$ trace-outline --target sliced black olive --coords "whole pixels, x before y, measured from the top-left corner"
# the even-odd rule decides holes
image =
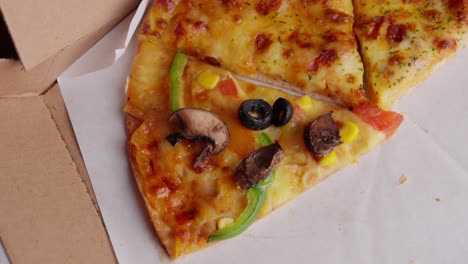
[[[240,106],[238,111],[238,115],[241,122],[244,126],[250,129],[255,130],[262,130],[267,128],[271,126],[272,108],[269,103],[263,100],[259,99],[250,99],[243,102]]]
[[[278,98],[273,105],[272,120],[272,124],[276,126],[282,126],[286,124],[291,120],[293,113],[293,108],[291,104],[287,99],[283,98]]]
[[[334,120],[333,120],[331,112],[318,117],[313,121],[307,125],[304,131],[304,136],[305,144],[314,157],[318,158],[322,158],[332,151],[334,148],[342,143],[340,140],[339,130],[336,125]]]
[[[174,146],[180,141],[184,139],[184,137],[179,133],[172,133],[170,134],[166,137],[166,138],[172,146]]]

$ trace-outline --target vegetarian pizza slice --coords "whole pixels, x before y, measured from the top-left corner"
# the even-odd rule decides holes
[[[348,106],[356,106],[366,101],[363,85],[363,68],[353,31],[353,9],[351,0],[306,1],[300,0],[287,1],[283,0],[227,0],[169,1],[157,0],[145,19],[140,33],[140,37],[171,50],[176,49],[216,66],[220,66],[235,73],[292,88],[310,94],[317,94],[329,97],[335,101]]]
[[[428,77],[434,68],[464,46],[468,40],[468,1],[464,0],[404,1],[400,0],[354,0],[356,19],[355,31],[358,38],[365,68],[365,82],[372,102],[386,109],[390,108],[396,101],[406,94],[412,88]]]
[[[367,152],[394,133],[402,120],[402,116],[393,112],[384,111],[366,104],[356,107],[352,111],[315,100],[308,96],[294,96],[280,90],[259,86],[236,79],[227,71],[196,60],[176,51],[168,52],[151,42],[141,40],[129,80],[127,92],[128,98],[125,108],[129,136],[128,147],[130,159],[138,186],[158,235],[170,256],[175,258],[205,247],[216,241],[231,238],[243,232],[257,219],[267,214],[340,169],[356,161],[359,156]]]

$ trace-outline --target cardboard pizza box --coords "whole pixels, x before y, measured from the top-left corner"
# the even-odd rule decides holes
[[[11,263],[117,263],[99,212],[92,189],[58,86],[54,84],[58,75],[94,44],[137,6],[139,0],[69,0],[65,1],[51,0],[0,0],[0,187],[0,239]]]
[[[23,95],[39,95],[49,88],[56,78],[62,72],[111,28],[127,14],[137,6],[138,0],[105,0],[101,1],[87,0],[69,0],[65,1],[53,0],[24,0],[20,1],[14,0],[0,0],[1,17],[0,26],[0,79],[2,83],[0,90],[0,97]]]

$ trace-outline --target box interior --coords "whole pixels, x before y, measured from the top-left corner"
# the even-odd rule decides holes
[[[13,43],[13,41],[9,33],[2,13],[0,9],[0,57],[1,59],[5,59],[18,60],[18,55]]]
[[[1,0],[0,5],[0,95],[0,160],[0,263],[98,263],[117,263],[116,259],[99,212],[91,184],[78,147],[59,88],[55,83],[58,76],[135,8],[140,0],[73,0],[67,1],[45,0]]]

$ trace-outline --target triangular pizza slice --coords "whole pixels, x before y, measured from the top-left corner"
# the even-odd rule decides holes
[[[228,71],[193,59],[182,53],[165,50],[151,42],[141,40],[129,80],[127,90],[128,99],[126,106],[129,156],[140,191],[160,240],[171,257],[175,258],[205,247],[216,241],[230,238],[240,234],[257,219],[267,214],[340,169],[356,162],[359,156],[369,151],[394,133],[402,121],[402,116],[394,112],[384,111],[366,104],[358,106],[351,110],[330,105],[307,96],[295,96],[281,90],[260,86],[237,79]]]

